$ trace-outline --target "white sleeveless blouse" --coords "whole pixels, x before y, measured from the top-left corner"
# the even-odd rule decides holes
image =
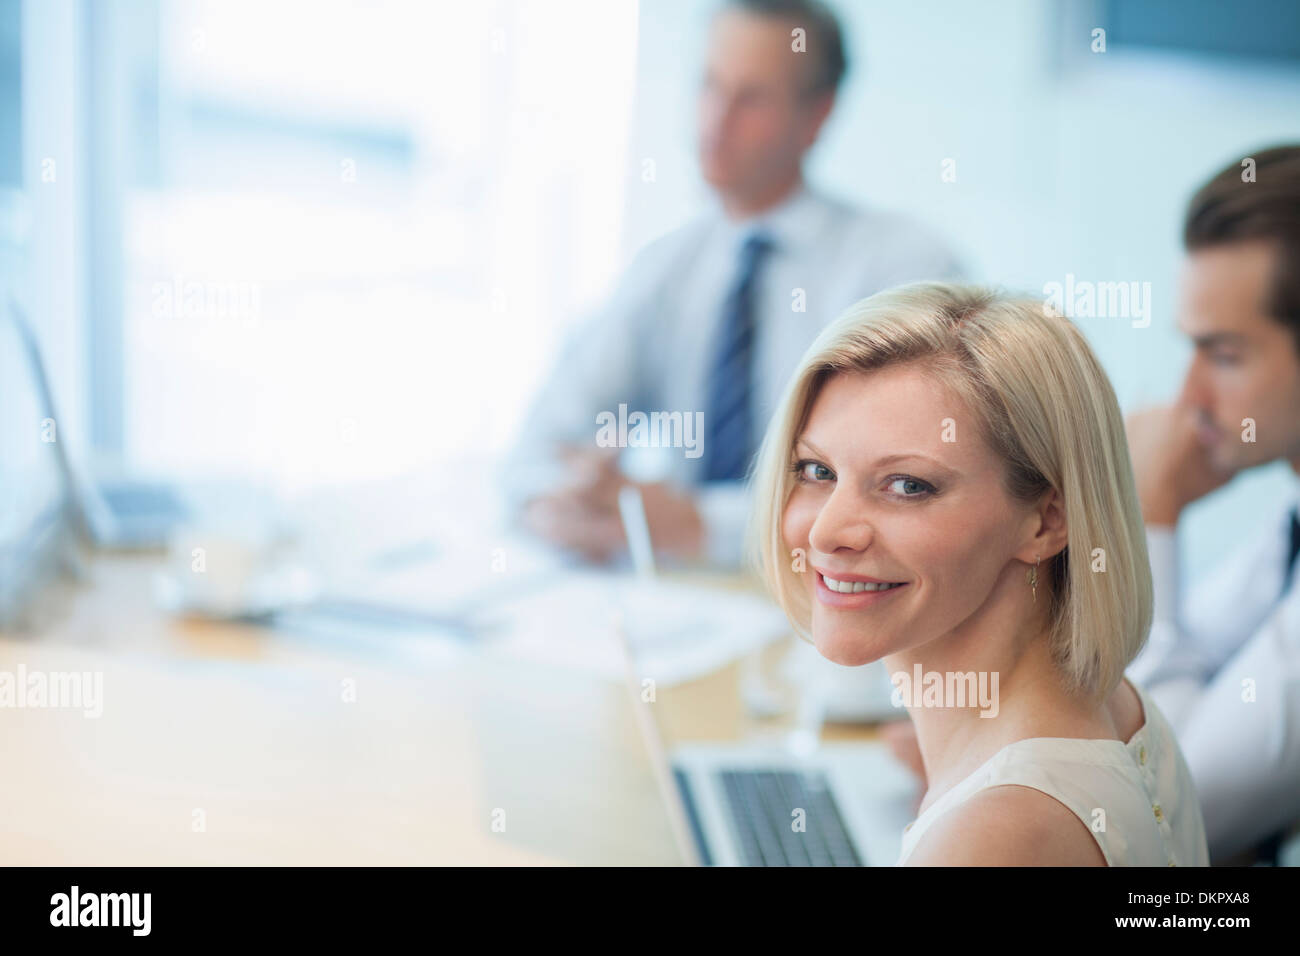
[[[1035,737],[1011,743],[941,796],[904,830],[899,865],[904,864],[927,829],[940,817],[982,789],[1004,785],[1021,785],[1047,793],[1074,812],[1093,836],[1109,866],[1209,866],[1208,851],[1202,815],[1187,765],[1170,726],[1143,689],[1134,684],[1142,705],[1145,722],[1127,743],[1118,740]]]

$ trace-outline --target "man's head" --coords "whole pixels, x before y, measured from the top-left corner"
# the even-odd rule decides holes
[[[714,18],[698,113],[699,156],[704,177],[719,193],[728,207],[743,212],[758,211],[781,197],[798,176],[802,156],[812,146],[830,110],[847,65],[841,33],[834,16],[816,0],[727,0]]]
[[[1184,242],[1188,252],[1182,284],[1180,326],[1197,347],[1184,384],[1181,400],[1200,412],[1202,437],[1216,465],[1230,471],[1284,458],[1300,472],[1300,145],[1263,150],[1220,171],[1193,196],[1184,226]]]

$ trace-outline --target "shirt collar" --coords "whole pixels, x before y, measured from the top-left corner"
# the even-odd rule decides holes
[[[801,180],[791,193],[777,205],[756,216],[737,221],[729,218],[722,211],[720,201],[717,206],[723,225],[723,233],[727,241],[738,249],[748,236],[760,232],[771,239],[776,250],[784,252],[795,251],[816,240],[824,232],[826,209],[824,201]]]

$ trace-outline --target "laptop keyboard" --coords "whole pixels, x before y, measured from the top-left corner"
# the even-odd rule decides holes
[[[752,866],[862,866],[862,862],[850,841],[845,825],[828,788],[825,776],[821,772],[759,771],[720,771],[734,831],[744,864]],[[795,809],[804,809],[804,832],[793,829]]]
[[[187,509],[168,486],[159,484],[123,483],[119,484],[105,484],[99,488],[101,496],[115,516],[128,520],[142,516],[171,521],[182,520],[187,514]]]

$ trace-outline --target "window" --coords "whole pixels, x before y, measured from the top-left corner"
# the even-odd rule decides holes
[[[122,435],[126,461],[148,471],[187,475],[231,472],[265,477],[283,488],[388,476],[443,460],[494,453],[509,439],[564,329],[606,290],[616,274],[635,62],[636,4],[606,0],[476,3],[167,0],[153,21],[133,19],[131,28],[156,30],[156,45],[124,66],[131,130],[122,213]]]

